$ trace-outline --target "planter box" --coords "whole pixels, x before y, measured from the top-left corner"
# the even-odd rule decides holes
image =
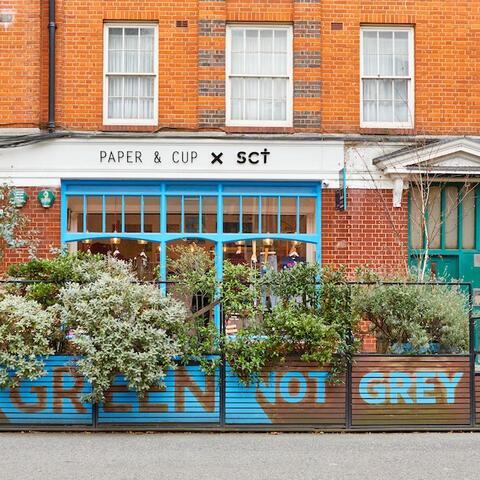
[[[77,374],[73,368],[74,357],[52,356],[45,360],[47,375],[36,380],[30,381],[22,381],[18,388],[0,390],[0,424],[61,424],[92,425],[93,413],[92,405],[81,401],[82,395],[90,392],[90,385],[83,377]]]
[[[128,429],[137,425],[146,429],[199,428],[251,429],[257,426],[262,429],[377,429],[423,427],[468,427],[471,421],[470,403],[475,392],[470,392],[470,358],[466,355],[364,355],[355,356],[350,375],[346,375],[340,383],[327,382],[328,368],[290,358],[283,364],[266,369],[262,375],[263,383],[246,386],[241,383],[228,365],[217,369],[214,375],[206,376],[195,363],[167,372],[166,388],[153,390],[140,400],[136,392],[128,391],[124,380],[118,376],[107,395],[105,404],[95,406],[82,402],[80,397],[90,391],[90,384],[72,369],[75,358],[55,356],[46,360],[47,375],[35,381],[23,381],[18,388],[0,390],[0,425],[4,430],[10,426],[34,428],[46,425],[85,426],[104,428],[114,427]],[[476,388],[480,393],[480,380]]]
[[[340,379],[342,383],[334,384],[327,382],[328,368],[318,366],[318,364],[308,363],[293,359],[289,359],[286,363],[267,370],[262,374],[263,382],[257,385],[253,384],[248,386],[243,385],[227,365],[226,372],[226,424],[290,425],[341,427],[345,425],[345,397],[346,393],[344,379]]]
[[[470,385],[469,356],[450,356],[442,355],[418,356],[360,355],[355,357],[352,372],[352,426],[401,426],[468,425],[470,421]]]

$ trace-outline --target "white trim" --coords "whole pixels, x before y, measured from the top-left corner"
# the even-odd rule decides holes
[[[279,24],[243,23],[239,23],[227,25],[226,32],[226,51],[225,74],[225,98],[226,126],[265,127],[293,127],[293,29],[291,25]],[[237,28],[250,28],[255,29],[284,29],[287,33],[287,75],[278,75],[272,76],[245,74],[246,75],[234,74],[230,74],[231,68],[231,31]],[[243,78],[247,77],[258,78],[264,77],[269,78],[284,78],[288,79],[286,93],[287,97],[286,102],[286,121],[245,120],[231,120],[231,93],[230,78],[235,77]]]
[[[153,22],[105,22],[104,26],[103,57],[103,125],[108,126],[114,125],[121,126],[154,126],[158,125],[158,104],[159,100],[158,93],[158,53],[159,49],[158,42],[158,24]],[[154,66],[154,70],[152,74],[136,73],[132,76],[145,76],[154,77],[154,86],[153,119],[112,119],[108,118],[108,76],[117,74],[107,74],[108,58],[108,30],[113,27],[124,28],[143,28],[148,27],[154,29],[154,56],[153,60]],[[118,73],[119,77],[124,74]]]
[[[415,80],[414,31],[414,27],[410,26],[392,26],[382,25],[374,26],[370,25],[360,27],[360,120],[360,128],[377,128],[398,129],[413,128],[415,124]],[[368,31],[382,31],[380,30],[393,32],[400,31],[408,31],[409,53],[409,71],[410,75],[407,77],[396,76],[392,77],[370,76],[364,75],[363,71],[364,67],[363,54],[363,32]],[[408,108],[409,122],[368,122],[363,120],[363,79],[390,79],[407,79],[408,91]]]
[[[467,138],[462,138],[438,144],[434,143],[418,149],[406,151],[404,154],[378,161],[375,165],[387,174],[396,174],[413,175],[417,173],[432,171],[439,175],[453,175],[470,174],[478,177],[480,174],[479,169],[472,169],[472,161],[477,161],[480,168],[480,143]],[[452,165],[442,170],[442,162],[450,161],[455,160],[452,172]],[[409,167],[417,165],[419,169],[414,171]],[[428,164],[424,170],[421,169],[422,164]]]

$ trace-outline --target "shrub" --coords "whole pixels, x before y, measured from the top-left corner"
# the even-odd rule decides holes
[[[55,336],[55,326],[49,313],[42,309],[41,305],[34,301],[19,296],[7,295],[0,300],[0,387],[14,387],[23,379],[35,379],[46,374],[44,367],[44,358],[53,354],[52,341]]]
[[[371,333],[375,335],[380,349],[386,352],[401,353],[422,353],[431,352],[434,344],[439,344],[441,353],[458,353],[468,350],[468,310],[466,298],[460,291],[447,285],[434,284],[409,285],[405,283],[364,285],[355,287],[353,298],[353,309],[359,317],[370,322]]]
[[[316,265],[305,265],[299,264],[291,269],[270,274],[266,280],[273,293],[279,296],[279,302],[273,309],[264,312],[263,321],[249,326],[233,338],[225,337],[223,343],[226,358],[235,373],[243,383],[258,382],[263,369],[273,362],[284,362],[289,355],[298,355],[303,360],[330,365],[332,380],[343,372],[348,360],[358,348],[358,343],[353,340],[351,333],[356,326],[355,319],[351,314],[350,301],[350,290],[346,282],[343,270],[335,271],[328,269],[322,270]]]
[[[73,254],[63,253],[51,259],[33,259],[26,263],[11,265],[7,272],[11,279],[31,281],[39,283],[10,285],[9,291],[37,301],[45,307],[58,303],[60,290],[68,282],[86,283],[96,280],[102,272],[109,272],[115,275],[128,275],[129,268],[126,263],[101,255],[93,255],[80,252]]]
[[[175,367],[174,357],[183,353],[183,342],[187,334],[186,317],[187,313],[183,305],[171,298],[163,296],[156,286],[137,284],[132,274],[114,276],[110,273],[104,272],[93,282],[86,284],[70,284],[62,288],[57,309],[63,324],[72,330],[73,336],[72,343],[82,357],[77,363],[77,368],[92,384],[92,393],[86,399],[101,402],[116,376],[120,374],[126,379],[129,388],[138,392],[141,396],[153,386],[162,386],[167,370]]]

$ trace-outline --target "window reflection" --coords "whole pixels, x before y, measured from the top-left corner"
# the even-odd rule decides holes
[[[258,208],[259,204],[258,197],[243,197],[243,233],[259,233],[259,222],[258,224],[259,217],[259,213]]]

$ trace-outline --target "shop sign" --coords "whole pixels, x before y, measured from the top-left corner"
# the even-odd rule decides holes
[[[10,192],[10,200],[15,207],[18,208],[22,208],[26,203],[28,199],[28,196],[24,189],[15,189]]]
[[[55,196],[53,192],[50,190],[41,190],[38,194],[38,200],[41,206],[45,208],[51,208],[55,200]]]

